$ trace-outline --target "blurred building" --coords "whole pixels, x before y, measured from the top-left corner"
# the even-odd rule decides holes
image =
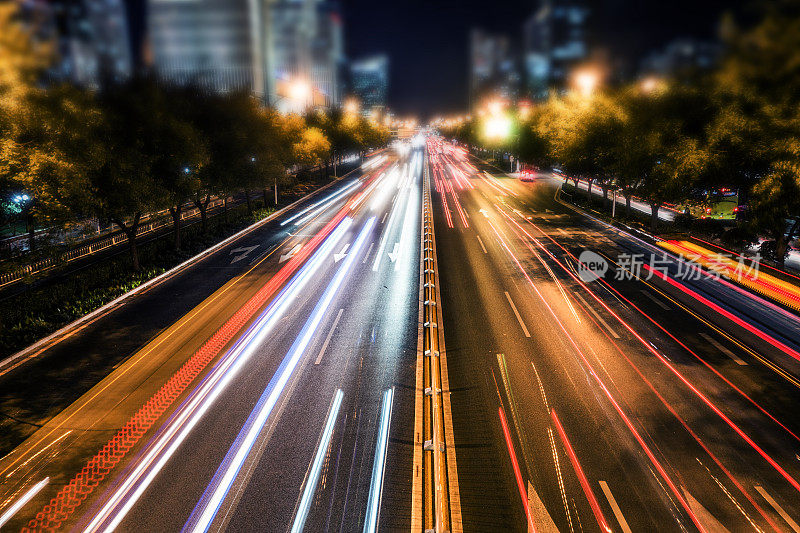
[[[520,82],[521,78],[515,58],[511,51],[509,40],[506,36],[498,35],[491,35],[479,29],[473,29],[470,35],[470,106],[473,108],[480,105],[484,100],[498,98],[512,103],[516,101],[519,96]]]
[[[375,55],[350,62],[350,86],[353,93],[360,100],[362,107],[366,112],[375,109],[385,109],[387,102],[389,75],[389,58],[384,55]]]
[[[651,75],[668,76],[699,70],[709,70],[716,66],[722,52],[721,44],[713,42],[706,42],[686,38],[675,40],[669,43],[661,50],[651,53],[642,61],[641,68],[642,73]]]
[[[541,6],[525,23],[523,29],[525,76],[527,95],[536,98],[546,97],[551,89],[560,91],[565,89],[570,71],[577,65],[588,58],[588,50],[586,39],[586,21],[589,11],[582,3],[566,0],[544,0]]]
[[[153,65],[157,73],[164,78],[179,83],[194,83],[222,92],[245,88],[283,111],[299,111],[310,105],[334,105],[340,101],[340,72],[343,61],[343,34],[338,5],[333,2],[314,0],[149,0],[148,29]]]
[[[52,40],[56,43],[57,61],[48,74],[53,81],[68,81],[82,86],[97,87],[105,80],[117,80],[127,78],[132,73],[132,56],[130,47],[128,23],[123,0],[26,0],[21,3],[24,16],[35,24],[39,38]]]
[[[297,95],[293,95],[292,86],[300,83],[307,85],[308,101],[314,105],[333,106],[341,102],[341,72],[344,62],[342,23],[338,3],[313,0],[278,0],[267,4],[270,31],[269,35],[271,74],[274,78],[274,89],[271,100],[280,110],[289,111],[304,107],[306,102],[298,101]]]
[[[266,95],[265,56],[266,50],[262,39],[263,13],[259,4],[248,0],[199,0],[193,1],[149,0],[147,26],[150,51],[155,72],[164,79],[177,84],[194,84],[222,92],[240,89],[248,89],[260,96]]]

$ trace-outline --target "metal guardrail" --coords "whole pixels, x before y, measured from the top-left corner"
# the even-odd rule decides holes
[[[423,526],[426,533],[442,533],[450,531],[451,526],[446,447],[444,436],[444,414],[442,398],[442,384],[439,345],[439,327],[437,323],[437,276],[436,259],[434,251],[435,245],[429,171],[426,163],[424,167],[423,192],[423,257],[422,261],[423,275],[423,356],[423,382],[424,392],[423,415]]]
[[[97,240],[89,244],[77,247],[62,254],[57,258],[46,258],[30,264],[13,271],[0,274],[0,289],[21,280],[27,276],[39,273],[58,265],[68,263],[127,241],[127,236],[122,232]],[[156,214],[150,217],[150,221],[142,224],[137,231],[137,238],[172,224],[172,219],[160,217]],[[181,220],[185,220],[198,217],[201,212],[196,206],[181,212]],[[223,199],[215,199],[209,203],[207,209],[217,207],[223,203]]]

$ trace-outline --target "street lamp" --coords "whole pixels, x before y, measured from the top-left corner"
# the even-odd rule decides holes
[[[575,73],[573,81],[579,92],[585,97],[591,96],[599,82],[599,76],[594,70],[582,70]]]
[[[306,107],[312,94],[312,89],[308,82],[302,79],[297,79],[290,83],[289,92],[289,98],[295,101],[300,102]]]
[[[349,98],[345,100],[343,108],[346,113],[353,114],[357,114],[360,109],[360,105],[357,99],[353,98]]]
[[[653,76],[648,76],[640,81],[639,86],[641,91],[646,94],[651,94],[659,90],[663,87],[663,82],[660,78]]]

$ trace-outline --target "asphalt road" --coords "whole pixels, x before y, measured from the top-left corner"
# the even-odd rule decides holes
[[[418,517],[417,473],[420,339],[420,216],[424,159],[421,149],[376,156],[355,174],[31,354],[31,359],[0,377],[7,428],[23,442],[0,460],[0,527],[94,531],[407,531]],[[444,387],[453,421],[446,424],[451,495],[465,531],[800,531],[800,377],[800,318],[719,279],[683,279],[684,262],[661,251],[648,235],[621,231],[559,200],[552,176],[540,175],[532,184],[485,173],[482,164],[431,138],[428,142],[444,347],[442,360],[448,372]],[[602,279],[587,279],[576,258],[588,250],[609,269]]]
[[[796,530],[800,514],[800,476],[797,351],[800,334],[797,317],[716,280],[676,281],[678,261],[669,257],[662,267],[675,284],[660,279],[614,279],[620,255],[642,254],[644,262],[662,253],[641,237],[616,230],[557,201],[552,178],[541,174],[533,183],[485,175],[479,162],[468,165],[461,153],[436,145],[437,189],[434,200],[443,310],[464,531],[526,530],[529,517],[538,530],[578,531],[611,529],[616,531],[743,530]],[[610,261],[606,282],[580,280],[576,258],[587,249]]]
[[[422,150],[406,154],[374,157],[361,173],[318,195],[183,272],[49,348],[9,375],[40,375],[56,384],[61,377],[53,364],[78,377],[92,361],[77,350],[88,349],[100,359],[110,352],[119,358],[119,366],[0,461],[4,481],[1,513],[44,479],[49,481],[7,522],[10,529],[22,527],[44,509],[35,526],[103,530],[111,525],[122,531],[176,531],[186,527],[275,532],[303,524],[308,531],[371,529],[409,529],[411,516],[411,484],[418,332]],[[133,444],[116,455],[107,453],[99,470],[114,463],[77,506],[70,504],[64,517],[45,507],[103,445],[126,428],[126,421],[149,409],[160,414],[147,432],[124,434]],[[232,334],[170,401],[159,395],[187,368],[193,368],[208,339],[222,331],[246,309],[251,309],[241,333]],[[171,315],[162,308],[183,310]],[[36,388],[32,377],[25,385]]]

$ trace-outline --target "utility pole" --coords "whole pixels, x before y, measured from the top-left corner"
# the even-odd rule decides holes
[[[615,213],[617,201],[617,189],[615,188],[613,189],[612,204],[612,220],[615,216]]]

